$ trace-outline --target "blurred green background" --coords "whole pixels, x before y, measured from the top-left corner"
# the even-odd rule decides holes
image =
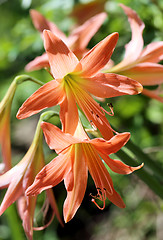
[[[134,174],[130,176],[122,176],[111,173],[116,190],[120,193],[126,204],[126,209],[121,210],[111,204],[107,201],[105,210],[101,211],[94,206],[89,196],[89,192],[95,193],[95,188],[92,179],[90,178],[83,202],[80,208],[74,218],[62,228],[55,219],[51,225],[46,230],[39,232],[34,232],[34,239],[45,240],[76,240],[80,239],[97,240],[101,239],[106,240],[162,240],[163,232],[163,201],[157,196]],[[68,33],[75,21],[70,15],[74,7],[78,3],[87,2],[89,1],[61,0],[0,0],[0,100],[1,100],[15,76],[25,73],[24,67],[30,61],[44,52],[43,43],[39,33],[35,29],[30,18],[29,13],[29,9],[35,9],[39,11],[48,19],[54,22],[63,32]],[[131,132],[131,138],[135,144],[139,146],[157,162],[163,166],[163,104],[142,95],[135,96],[126,96],[109,99],[105,102],[113,102],[115,117],[108,117],[112,125],[120,131],[127,131]],[[127,18],[123,11],[118,5],[120,2],[134,9],[145,23],[144,38],[145,46],[152,41],[158,41],[163,40],[163,0],[126,0],[124,1],[107,1],[105,5],[105,10],[108,14],[108,18],[98,32],[91,40],[88,46],[90,48],[109,34],[115,31],[119,32],[120,37],[112,59],[117,63],[122,59],[124,46],[130,40],[131,32]],[[13,165],[18,162],[25,153],[29,146],[33,137],[38,115],[21,121],[15,118],[17,111],[26,98],[32,94],[38,87],[32,83],[26,83],[18,88],[12,107],[11,124]],[[0,240],[18,239],[26,239],[21,226],[21,222],[15,212],[16,205],[12,205],[0,218]],[[62,182],[54,190],[61,214],[62,216],[62,208],[66,193]],[[49,81],[49,74],[44,70],[40,70],[28,73],[28,74],[44,82]],[[16,228],[19,233],[16,238],[13,233]],[[47,156],[47,162],[51,160],[53,156]],[[4,191],[0,191],[1,200],[4,195]],[[49,153],[47,147],[44,151]],[[40,197],[40,206],[42,201]]]

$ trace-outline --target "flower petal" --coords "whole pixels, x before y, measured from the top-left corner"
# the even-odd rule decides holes
[[[62,132],[59,128],[52,124],[50,123],[45,122],[41,123],[41,128],[42,128],[44,133],[45,139],[47,143],[50,148],[51,149],[55,149],[56,152],[59,152],[71,145],[77,143],[78,143],[79,140],[74,138],[73,136],[68,133],[66,133]]]
[[[52,208],[57,218],[61,225],[62,226],[63,226],[63,222],[60,215],[56,201],[54,196],[53,191],[52,189],[47,189],[49,190],[46,190],[47,197]]]
[[[142,90],[143,89],[141,84],[140,83],[125,76],[120,75],[112,73],[104,74],[105,73],[100,73],[95,76],[91,78],[83,78],[81,82],[81,85],[85,90],[98,97],[107,98],[109,98],[124,95],[128,94],[129,95],[137,94],[141,92]]]
[[[98,103],[85,91],[77,84],[76,83],[75,91],[73,92],[76,99],[77,103],[86,116],[87,118],[90,122],[91,123],[97,127],[105,139],[110,139],[113,135],[113,130],[110,125],[106,117],[105,118],[105,113],[104,113]]]
[[[142,52],[140,56],[139,62],[151,62],[156,63],[162,60],[163,60],[163,41],[158,41],[160,42],[153,42],[147,45]]]
[[[3,161],[4,167],[4,172],[5,172],[12,168],[11,163],[11,148],[10,131],[10,116],[11,106],[7,106],[9,107],[5,109],[5,110],[0,113],[0,137],[1,153]]]
[[[22,220],[22,224],[25,232],[28,239],[31,240],[33,239],[33,228],[34,212],[36,204],[36,201],[37,197],[25,197],[23,194],[18,200],[18,208],[19,214]]]
[[[101,156],[105,162],[113,172],[115,172],[119,174],[129,174],[136,170],[141,169],[139,168],[143,167],[144,164],[143,163],[140,165],[136,167],[132,167],[125,164],[119,160],[115,160],[110,158],[109,156],[102,154]]]
[[[77,106],[76,103],[74,96],[71,90],[68,89],[68,91],[66,91],[66,97],[64,101],[60,104],[60,119],[62,123],[62,128],[64,132],[67,132],[73,135],[75,131],[78,124],[78,119],[79,119]],[[72,118],[73,120],[73,125],[72,122]]]
[[[48,57],[46,53],[45,53],[42,55],[37,57],[26,65],[25,68],[26,71],[33,71],[41,69],[47,67],[49,67],[49,62]]]
[[[61,103],[64,99],[64,94],[63,90],[58,82],[54,80],[51,81],[45,84],[41,87],[26,100],[20,108],[17,114],[17,118],[20,119],[26,118],[32,115],[37,113],[46,108],[48,108],[56,105]]]
[[[146,86],[151,85],[155,85],[163,83],[163,65],[154,63],[144,62],[146,63],[141,63],[132,68],[129,69],[121,73],[125,75],[126,75],[131,78],[137,80],[135,81],[139,81],[142,85]]]
[[[87,77],[92,76],[100,70],[106,65],[110,58],[112,54],[117,43],[119,34],[115,32],[116,33],[111,34],[101,41],[84,56],[80,61],[79,65],[83,66],[82,67],[82,76]]]
[[[43,33],[44,35],[44,46],[48,56],[49,60],[49,65],[50,63],[52,73],[55,78],[60,79],[62,78],[69,73],[73,71],[78,63],[79,62],[77,58],[73,53],[65,44],[63,41],[51,32],[46,30],[45,29]]]
[[[98,14],[88,20],[82,25],[74,29],[71,34],[68,38],[71,43],[71,38],[77,37],[75,42],[72,47],[73,47],[72,51],[73,50],[77,48],[77,50],[80,49],[85,49],[90,40],[95,34],[98,30],[106,18],[107,16],[107,14],[103,12],[103,13]],[[70,47],[70,44],[69,45]]]
[[[96,14],[104,11],[104,6],[106,2],[106,0],[96,0],[86,3],[80,3],[76,4],[70,15],[71,16],[75,18],[77,20],[78,24],[81,24],[86,21],[86,20],[91,18],[91,17],[96,15]]]
[[[37,174],[33,184],[26,190],[26,194],[27,196],[31,195],[35,195],[40,193],[44,190],[51,188],[55,186],[61,182],[70,169],[70,162],[71,164],[70,155],[70,150],[65,154],[61,154],[55,158],[48,164]]]
[[[127,133],[120,133],[114,136],[109,140],[107,141],[101,138],[98,138],[90,140],[90,143],[101,153],[108,155],[114,153],[115,153],[121,149],[128,141],[130,137],[130,133],[126,132]]]
[[[128,21],[129,21],[132,32],[132,38],[130,42],[125,46],[126,50],[125,51],[125,55],[123,60],[124,62],[124,64],[130,63],[136,60],[137,60],[140,55],[143,48],[144,43],[142,34],[145,26],[135,11],[128,7],[122,4],[119,5],[123,8],[123,9],[125,13],[128,17]],[[121,63],[122,65],[122,62]]]
[[[30,15],[32,19],[34,25],[37,30],[41,33],[42,33],[44,29],[49,30],[55,34],[57,36],[63,40],[67,39],[64,33],[58,29],[56,25],[52,22],[48,21],[44,16],[37,11],[33,9],[30,10]]]
[[[15,178],[14,180],[13,178],[10,184],[4,197],[0,207],[0,215],[2,215],[5,210],[14,202],[20,197],[23,191],[22,185],[22,181],[20,181],[20,178]]]
[[[149,97],[157,100],[163,103],[163,97],[159,96],[159,91],[158,93],[156,89],[156,91],[154,90],[155,91],[149,90],[148,90],[144,88],[142,94],[143,94]]]
[[[73,179],[72,178],[73,184],[68,183],[70,184],[68,186],[72,185],[73,186],[71,190],[71,188],[67,188],[67,197],[64,203],[64,209],[63,207],[64,214],[64,218],[66,223],[71,220],[74,216],[77,210],[80,206],[84,196],[87,184],[87,168],[82,148],[80,144],[76,144],[78,145],[75,145],[75,155],[73,161],[72,169]],[[66,178],[68,177],[67,175]],[[71,180],[70,178],[69,181]]]
[[[97,154],[93,149],[91,146],[91,149],[88,145],[84,147],[88,168],[93,179],[95,183],[97,190],[99,187],[101,191],[104,192],[110,201],[114,203],[116,205],[121,208],[124,208],[125,206],[125,205],[119,194],[116,192],[113,186],[113,183],[108,171],[107,170],[102,162],[100,158]]]

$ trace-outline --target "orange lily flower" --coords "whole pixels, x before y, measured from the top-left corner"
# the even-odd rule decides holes
[[[11,167],[11,149],[10,130],[10,115],[12,102],[16,89],[17,86],[16,81],[13,81],[8,90],[5,96],[0,103],[0,141],[2,156],[4,167],[5,168],[1,171],[8,171]]]
[[[111,73],[112,74],[98,73],[105,65],[109,61],[118,39],[118,33],[113,33],[100,42],[93,48],[79,61],[72,51],[67,47],[63,41],[56,36],[51,31],[44,30],[44,43],[52,73],[55,79],[47,83],[40,88],[31,96],[26,100],[19,110],[17,116],[20,119],[25,118],[37,113],[43,109],[59,104],[60,106],[60,117],[63,127],[64,132],[74,133],[78,123],[78,111],[76,103],[84,113],[89,121],[99,129],[104,138],[108,139],[112,137],[113,133],[105,114],[106,110],[101,107],[93,98],[91,94],[98,97],[107,98],[124,95],[125,94],[136,94],[142,91],[142,87],[141,84],[127,77]],[[73,118],[73,124],[71,123]]]
[[[159,85],[163,83],[163,65],[157,63],[163,59],[163,41],[153,42],[149,44],[143,49],[144,42],[142,34],[145,26],[135,11],[128,7],[122,4],[120,4],[128,18],[131,27],[132,33],[132,38],[130,42],[125,46],[125,54],[123,59],[120,63],[105,71],[106,72],[112,72],[124,75],[129,77],[139,82],[144,86],[155,85]],[[163,98],[158,95],[157,91],[152,91],[145,89],[143,89],[142,93],[148,96],[156,99],[163,102]]]
[[[67,191],[67,197],[64,203],[64,206],[63,210],[65,223],[69,221],[73,218],[83,199],[85,192],[87,183],[88,169],[95,183],[98,194],[96,196],[92,196],[92,200],[101,210],[104,209],[106,197],[112,202],[120,208],[124,208],[125,205],[119,194],[114,189],[112,180],[102,160],[102,158],[112,171],[121,174],[129,174],[143,166],[131,167],[126,165],[120,161],[111,159],[108,155],[117,152],[129,139],[130,133],[117,134],[107,141],[101,138],[89,139],[82,126],[79,122],[74,136],[63,132],[58,128],[52,124],[43,122],[41,125],[45,136],[46,141],[50,148],[55,150],[59,155],[43,168],[37,175],[33,184],[27,189],[26,194],[29,195],[35,195],[40,193],[44,190],[55,186],[61,182],[64,179],[65,186]],[[103,203],[103,207],[101,207],[96,203],[95,199],[100,199]]]
[[[0,215],[2,215],[5,210],[13,203],[18,200],[18,208],[20,216],[23,222],[23,227],[27,236],[29,240],[33,239],[33,223],[34,213],[36,202],[37,197],[29,197],[25,196],[25,192],[28,187],[32,184],[34,179],[36,175],[41,169],[44,165],[44,159],[42,145],[42,130],[39,123],[43,120],[40,120],[37,126],[36,132],[32,143],[28,151],[21,161],[18,164],[2,175],[0,177],[0,189],[8,187],[7,191],[0,206]],[[47,197],[50,204],[54,212],[61,223],[62,224],[53,193],[50,188],[47,192]],[[43,229],[44,227],[40,228]]]
[[[37,30],[42,34],[44,29],[49,30],[64,41],[68,47],[72,50],[79,59],[88,51],[86,48],[90,40],[98,30],[108,15],[105,12],[98,14],[87,21],[82,25],[78,27],[77,27],[72,31],[68,37],[61,31],[60,31],[54,23],[49,21],[42,15],[37,11],[35,10],[30,10],[30,14],[34,25]],[[38,70],[45,67],[49,67],[49,63],[47,54],[45,53],[42,55],[37,57],[32,61],[26,65],[25,69],[28,71]]]

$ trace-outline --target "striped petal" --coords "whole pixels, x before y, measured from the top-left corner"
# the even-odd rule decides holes
[[[88,173],[87,172],[87,168],[86,163],[84,157],[82,148],[80,144],[76,144],[78,145],[75,145],[75,150],[74,159],[70,159],[73,161],[72,169],[72,173],[70,173],[70,177],[68,176],[65,177],[68,178],[69,183],[67,187],[67,197],[64,203],[64,207],[63,209],[65,222],[67,222],[71,220],[74,216],[77,210],[80,206],[84,196],[86,190]],[[71,187],[71,188],[69,187],[70,185]],[[73,178],[72,176],[73,174]]]
[[[59,128],[52,124],[51,123],[43,122],[42,124],[41,122],[41,127],[44,133],[45,139],[47,143],[50,148],[50,149],[54,149],[57,152],[59,152],[71,145],[79,142],[79,140],[75,138],[71,135],[68,133],[66,133],[62,132]]]
[[[113,52],[115,47],[118,40],[118,33],[113,33],[108,36],[103,40],[101,41],[84,56],[80,61],[79,66],[80,64],[82,68],[82,72],[81,73],[83,77],[89,77],[94,75],[99,71],[106,65],[110,58]]]
[[[101,138],[98,138],[90,140],[90,143],[100,152],[107,155],[114,153],[115,153],[121,149],[128,141],[130,137],[130,133],[126,133],[121,133],[114,136],[109,140],[107,141]]]
[[[37,113],[46,108],[48,108],[56,105],[61,103],[64,99],[64,93],[60,85],[57,81],[53,80],[52,80],[41,87],[26,100],[20,108],[17,114],[17,118],[20,119],[26,118],[32,115]]]
[[[60,119],[62,123],[62,128],[64,132],[67,132],[73,135],[75,131],[78,124],[79,117],[78,115],[78,111],[75,99],[73,94],[71,90],[68,90],[66,94],[66,98],[65,99],[60,105]],[[73,120],[73,125],[72,122],[72,118]]]
[[[132,167],[125,164],[119,160],[115,160],[110,158],[109,156],[105,155],[102,154],[101,156],[105,162],[113,172],[120,174],[129,174],[135,171],[136,170],[141,169],[139,168],[143,167],[144,164],[143,163],[140,165],[136,167]]]
[[[27,196],[31,195],[35,195],[41,193],[42,191],[53,187],[60,183],[64,178],[70,169],[70,151],[68,151],[67,154],[62,154],[53,159],[49,164],[48,164],[37,174],[33,184],[26,190],[26,194]]]
[[[93,149],[94,148],[90,147],[88,145],[84,147],[85,153],[86,158],[89,171],[95,183],[97,189],[99,189],[105,194],[103,195],[107,194],[106,195],[111,202],[112,202],[117,206],[124,209],[125,205],[119,194],[116,192],[113,186],[113,183],[108,171],[107,170],[102,162],[100,158],[97,154]]]
[[[45,29],[43,33],[44,35],[44,46],[48,56],[49,62],[53,76],[55,77],[53,78],[60,79],[64,77],[64,76],[73,71],[78,63],[79,62],[77,58],[73,53],[65,44],[63,41],[51,32],[46,30]]]
[[[128,94],[129,95],[137,94],[141,92],[142,90],[142,86],[140,83],[125,76],[120,75],[112,73],[104,74],[105,73],[100,73],[95,76],[94,77],[85,79],[83,78],[80,83],[81,85],[85,90],[98,97],[107,98],[109,98],[124,95]]]
[[[73,92],[76,99],[77,103],[86,116],[89,121],[95,126],[97,127],[105,139],[110,139],[113,135],[113,131],[106,117],[105,118],[105,114],[102,110],[99,104],[85,91],[77,84],[76,83],[75,91]]]

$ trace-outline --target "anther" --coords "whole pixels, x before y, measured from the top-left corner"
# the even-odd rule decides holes
[[[106,190],[104,187],[102,191],[101,188],[96,188],[97,190],[97,195],[93,196],[90,192],[90,197],[91,195],[92,199],[91,201],[101,210],[104,210],[105,206],[106,194]],[[100,207],[95,200],[96,199],[101,200],[103,203],[103,207]]]

